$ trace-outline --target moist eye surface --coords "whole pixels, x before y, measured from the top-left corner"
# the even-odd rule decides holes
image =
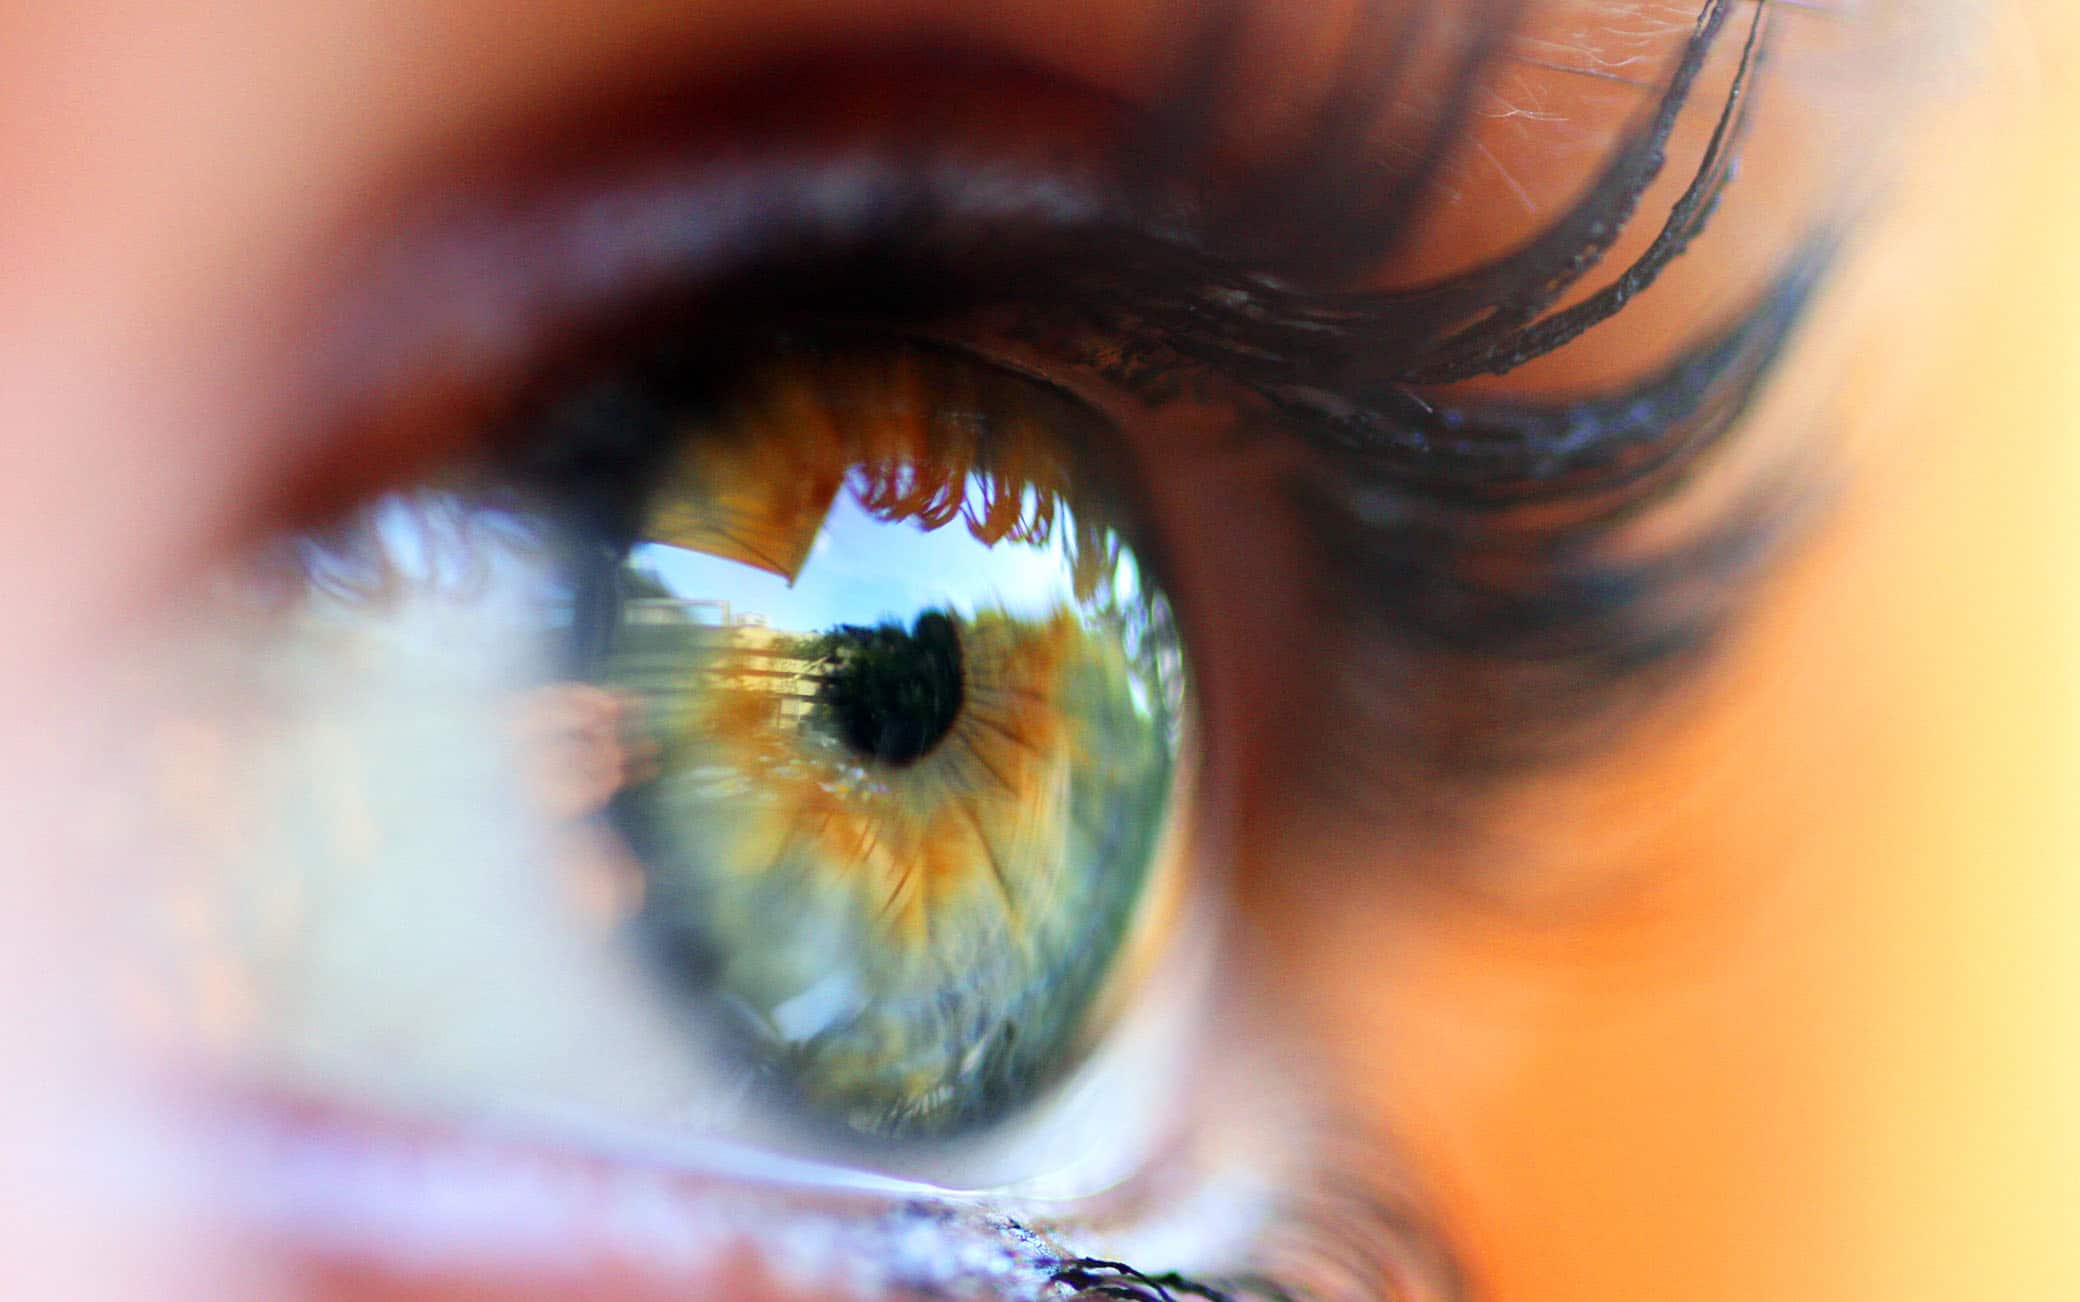
[[[760,1087],[841,1130],[894,1139],[954,1136],[1012,1112],[1077,1063],[1111,991],[1132,978],[1134,937],[1157,922],[1187,706],[1184,659],[1167,602],[1131,543],[1120,498],[1089,452],[1110,433],[1091,409],[1040,382],[957,354],[910,346],[840,347],[792,344],[739,371],[722,393],[681,400],[635,371],[605,377],[569,401],[644,416],[669,446],[616,543],[579,549],[572,586],[585,677],[631,703],[631,751],[647,757],[643,777],[616,796],[610,815],[641,863],[646,887],[636,925],[659,963]]]

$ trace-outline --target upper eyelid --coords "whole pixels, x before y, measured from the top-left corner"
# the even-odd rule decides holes
[[[331,310],[323,314],[298,387],[328,427],[311,478],[320,479],[371,453],[409,458],[393,479],[466,451],[490,416],[561,350],[653,303],[717,282],[750,277],[785,260],[776,249],[790,231],[818,230],[836,245],[872,236],[871,226],[853,220],[885,195],[888,211],[901,211],[941,185],[876,160],[853,160],[833,170],[779,160],[709,172],[684,167],[601,185],[597,179],[518,202],[510,195],[462,196],[394,229],[349,263]],[[970,193],[970,219],[1022,224],[1059,221],[1094,201],[1051,177],[1030,186],[999,185]]]
[[[1351,355],[1337,328],[1298,330],[1282,347],[1264,308],[1285,294],[1251,273],[1209,257],[1189,240],[1150,232],[1099,165],[1085,173],[1001,171],[978,179],[962,162],[867,150],[828,158],[751,157],[727,161],[646,154],[619,171],[611,163],[515,193],[465,193],[380,250],[377,275],[349,298],[348,326],[330,337],[327,412],[360,404],[375,425],[404,407],[427,355],[439,360],[432,382],[462,396],[425,405],[444,416],[438,426],[391,436],[435,461],[468,450],[512,385],[538,372],[560,340],[582,336],[638,301],[786,265],[817,237],[837,256],[874,257],[892,236],[912,248],[926,213],[952,241],[986,230],[1016,232],[1039,248],[1062,250],[1064,231],[1095,232],[1118,243],[1106,259],[1079,270],[1072,263],[1104,241],[1071,240],[1063,281],[1099,281],[1103,299],[1074,312],[1107,333],[1107,316],[1136,318],[1145,329],[1142,346],[1208,362],[1286,410],[1322,361],[1309,350]],[[1649,424],[1584,420],[1587,404],[1561,409],[1502,405],[1445,413],[1393,401],[1399,386],[1369,396],[1345,394],[1317,413],[1355,410],[1362,418],[1275,425],[1282,438],[1324,433],[1332,445],[1372,444],[1365,474],[1388,473],[1407,485],[1555,480],[1570,466],[1612,461],[1619,446],[1650,442],[1676,418],[1657,415]],[[1618,186],[1553,224],[1579,233],[1583,213],[1627,211],[1653,172],[1638,157],[1655,152],[1684,90],[1679,78],[1667,89],[1662,110],[1631,136],[1604,174]],[[1454,278],[1451,285],[1509,288],[1511,270],[1548,284],[1556,246],[1535,246]],[[1693,59],[1708,47],[1732,0],[1707,0],[1687,46]],[[1559,264],[1579,276],[1610,241],[1599,236]],[[1571,446],[1558,456],[1541,432],[1559,421]],[[1382,432],[1404,431],[1422,445],[1412,454]],[[1097,377],[1135,389],[1137,376],[1118,372]],[[1630,395],[1614,395],[1608,405],[1637,412]],[[1281,356],[1298,364],[1297,383],[1284,377]],[[338,442],[349,459],[362,452],[351,439]],[[1239,339],[1247,351],[1222,355],[1228,341]],[[1318,299],[1300,318],[1335,302]]]
[[[654,293],[658,281],[688,282],[766,260],[763,256],[835,231],[833,244],[873,242],[875,214],[900,214],[896,225],[928,213],[952,227],[1105,228],[1130,230],[1141,224],[1132,193],[1100,165],[1086,173],[946,175],[944,163],[883,152],[797,165],[784,158],[707,165],[681,163],[629,177],[595,166],[573,187],[539,189],[533,197],[465,195],[459,205],[387,237],[379,255],[356,268],[359,279],[326,349],[333,392],[393,382],[426,352],[439,354],[449,383],[494,382],[539,338],[624,296]],[[1651,160],[1683,95],[1672,84],[1660,122],[1634,133],[1598,194],[1552,228],[1563,235],[1448,281],[1440,321],[1462,318],[1483,296],[1501,303],[1524,282],[1563,286],[1588,269],[1654,170]],[[1324,312],[1342,326],[1366,301],[1280,306],[1278,293],[1239,266],[1223,276],[1229,291],[1249,295],[1252,320],[1231,320],[1232,335],[1264,334],[1263,317]],[[1322,154],[1302,181],[1323,192],[1340,188],[1339,176],[1363,159]],[[1391,333],[1405,333],[1415,301],[1438,299],[1439,289],[1385,296]],[[1156,249],[1143,278],[1205,275],[1189,258],[1182,266]],[[1206,296],[1187,306],[1190,316],[1220,315],[1224,303]],[[1318,351],[1335,337],[1310,331],[1291,343]],[[1371,374],[1382,356],[1423,356],[1367,344]],[[1702,13],[1722,19],[1728,0],[1708,0]],[[1707,34],[1692,36],[1692,59],[1710,44]],[[1555,291],[1543,287],[1529,305],[1551,301]],[[1247,368],[1247,353],[1217,359]],[[1156,300],[1174,296],[1174,286],[1155,286]]]
[[[481,240],[515,215],[514,171],[489,162],[467,142],[472,128],[449,121],[441,127],[441,139],[462,142],[439,158],[422,158],[418,172],[398,164],[356,188],[365,206],[341,215],[325,261],[336,269],[331,292],[319,295],[319,310],[301,329],[277,385],[287,400],[325,421],[346,410],[345,424],[367,423],[358,409],[383,401],[433,374],[442,389],[489,389],[526,360],[519,337],[544,325],[538,317],[560,309],[541,286],[478,278],[464,269],[472,262],[526,260],[543,251],[509,233]],[[612,174],[588,160],[603,153],[611,160],[618,145],[574,127],[603,111],[580,95],[566,95],[553,115],[562,128],[528,133],[522,105],[479,115],[493,120],[497,140],[482,143],[491,155],[531,148],[540,139],[560,140],[560,156],[584,164],[564,179],[574,199],[586,175]],[[1088,210],[1133,199],[1130,194],[1104,192],[1112,178],[1095,168],[1090,175],[1047,177],[1061,203]],[[525,270],[530,277],[563,275],[568,291],[571,267],[597,266],[597,246],[582,258],[543,259]],[[409,438],[393,439],[368,459],[403,454],[403,445],[437,443],[454,432],[422,424]],[[345,475],[332,448],[319,440],[317,459],[331,463],[305,476]],[[640,80],[647,87],[666,84],[670,66],[650,67]],[[1522,11],[1538,14],[1556,6],[1544,0],[1522,0]],[[338,501],[339,493],[305,489],[306,495]],[[614,121],[600,117],[593,129],[615,131]],[[1798,10],[1801,24],[1828,21]],[[1223,9],[1250,9],[1252,0],[1238,0]],[[397,157],[408,162],[413,151],[400,147]],[[681,57],[666,52],[659,63]],[[1333,176],[1321,188],[1337,188]]]

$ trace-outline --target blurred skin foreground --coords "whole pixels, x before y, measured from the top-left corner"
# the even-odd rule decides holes
[[[13,1296],[1060,1296],[1901,1299],[2080,1297],[2080,970],[2069,936],[2080,909],[2079,282],[2076,21],[2063,5],[1969,14],[1941,4],[1607,2],[1176,4],[1163,0],[255,4],[230,11],[116,1],[0,11],[0,803],[8,906],[0,910],[0,1287]],[[642,479],[688,486],[547,599],[582,634],[590,575],[620,595],[612,649],[471,717],[458,687],[407,708],[293,679],[329,642],[266,642],[275,609],[234,579],[381,496],[521,466],[560,503],[600,462],[542,452],[564,392],[635,394],[702,453]],[[712,865],[766,844],[768,803],[677,813],[673,741],[739,748],[760,800],[835,801],[781,744],[834,701],[879,805],[819,805],[817,861],[874,883],[872,940],[981,974],[1008,953],[1084,975],[998,974],[1036,1013],[935,1072],[944,965],[896,963],[885,990],[927,990],[911,1021],[842,990],[877,1041],[790,1040],[765,1058],[711,1026],[838,945],[789,941],[792,908]],[[775,584],[731,646],[836,667],[797,710],[713,676],[663,725],[626,628],[673,617],[684,557],[746,565]],[[956,575],[911,542],[1042,547],[1074,519],[1053,623],[928,587],[912,607],[784,621],[835,551],[840,596]],[[674,836],[695,842],[684,882],[744,917],[638,960],[615,928],[666,896]],[[1491,282],[1452,313],[1419,292],[1546,236],[1588,195],[1591,255]],[[382,806],[354,754],[403,736],[395,770],[460,772],[440,836]],[[1588,302],[1632,265],[1624,311],[1563,337],[1453,333]],[[367,900],[445,874],[500,904],[399,919]],[[1637,205],[1594,186],[1670,110]],[[945,735],[1004,787],[985,812],[932,747]],[[877,731],[864,699],[929,700],[923,731]],[[270,820],[308,778],[324,851]],[[1191,652],[1191,717],[1171,719],[1168,623]],[[1045,711],[1010,712],[1059,661],[1084,677]],[[437,672],[500,638],[431,639]],[[831,1015],[775,996],[761,1027]]]

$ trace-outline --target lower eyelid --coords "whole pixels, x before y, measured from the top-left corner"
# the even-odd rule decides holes
[[[1298,1114],[1282,1085],[1267,1092],[1276,1037],[1258,1037],[1231,1023],[1222,1045],[1208,1046],[1181,1092],[1212,1106],[1170,1101],[1170,1113],[1198,1118],[1169,1139],[1169,1154],[1077,1198],[1029,1192],[969,1193],[702,1140],[657,1148],[646,1136],[552,1132],[509,1122],[455,1124],[273,1087],[173,1089],[171,1119],[209,1179],[188,1194],[196,1216],[287,1276],[365,1288],[462,1288],[479,1294],[593,1288],[610,1279],[617,1294],[758,1297],[904,1296],[1049,1297],[1062,1274],[1124,1256],[1164,1273],[1197,1262],[1239,1271],[1260,1242],[1310,1245],[1319,1227],[1281,1224],[1303,1173],[1295,1161]],[[1342,1245],[1394,1261],[1400,1248],[1359,1239]]]
[[[205,1130],[205,1146],[215,1154],[219,1204],[235,1232],[258,1234],[265,1249],[280,1254],[292,1269],[418,1292],[445,1284],[496,1293],[612,1287],[646,1296],[873,1296],[926,1286],[965,1294],[984,1284],[1043,1281],[1058,1251],[999,1216],[947,1202],[927,1188],[845,1173],[776,1172],[769,1158],[716,1152],[674,1164],[496,1134],[431,1130],[335,1109],[249,1101]]]
[[[319,1291],[458,1290],[480,1297],[610,1289],[618,1296],[1050,1298],[1065,1285],[1091,1287],[1154,1278],[1239,1298],[1303,1295],[1437,1302],[1461,1296],[1452,1256],[1394,1180],[1400,1159],[1353,1134],[1323,1135],[1323,1117],[1295,1107],[1292,1061],[1275,1062],[1277,1036],[1242,1034],[1192,1086],[1216,1105],[1166,1168],[1097,1198],[1062,1201],[964,1194],[703,1143],[666,1159],[606,1142],[555,1142],[502,1127],[450,1128],[283,1094],[185,1094],[174,1112],[209,1179],[188,1193],[195,1216],[276,1277]],[[1339,1152],[1335,1169],[1310,1167],[1305,1152],[1327,1141]]]
[[[285,1274],[347,1288],[473,1286],[525,1292],[610,1279],[657,1291],[734,1289],[777,1281],[777,1296],[831,1296],[842,1291],[902,1293],[928,1280],[955,1296],[1053,1296],[1058,1273],[1086,1257],[1127,1260],[1156,1273],[1209,1261],[1244,1270],[1257,1243],[1313,1231],[1281,1224],[1294,1185],[1309,1178],[1283,1140],[1301,1120],[1289,1102],[1268,1106],[1252,1092],[1285,1070],[1262,1062],[1277,1046],[1229,1017],[1222,1024],[1244,1044],[1210,1046],[1183,1059],[1156,1045],[1150,1028],[1129,1025],[1122,1043],[1157,1055],[1122,1067],[1128,1082],[1145,1087],[1144,1109],[1190,1120],[1161,1154],[1114,1148],[1099,1156],[1121,1163],[1111,1175],[1076,1171],[1073,1185],[968,1195],[831,1167],[811,1172],[789,1160],[697,1143],[672,1148],[649,1137],[549,1139],[513,1123],[413,1123],[373,1106],[314,1102],[279,1093],[210,1094],[195,1104],[201,1168],[216,1173],[215,1205],[232,1232],[282,1260]],[[1173,1084],[1232,1096],[1207,1110],[1167,1092]],[[1365,1230],[1365,1252],[1392,1261],[1400,1250]],[[1172,1011],[1160,1025],[1188,1031],[1204,1019]],[[1077,1152],[1087,1139],[1035,1135]],[[1195,1147],[1219,1159],[1194,1170]]]
[[[916,1169],[931,1171],[941,1184],[962,1183],[995,1190],[991,1197],[1005,1197],[1003,1186],[1007,1180],[1016,1182],[1018,1197],[1048,1200],[1053,1214],[1066,1222],[1074,1215],[1078,1202],[1064,1195],[1090,1196],[1133,1182],[1158,1163],[1132,1135],[1137,1129],[1154,1130],[1178,1117],[1166,1087],[1185,1070],[1181,1061],[1182,1049],[1157,1043],[1162,1038],[1157,1028],[1129,1022],[1123,1042],[1153,1055],[1127,1061],[1111,1083],[1071,1080],[1067,1093],[1082,1088],[1089,1095],[1138,1093],[1139,1120],[1124,1126],[1114,1117],[1100,1116],[1081,1131],[1048,1130],[1044,1125],[1026,1136],[1028,1143],[1045,1153],[1050,1147],[1072,1155],[1094,1146],[1091,1131],[1097,1131],[1095,1146],[1103,1147],[1102,1161],[1071,1170],[1075,1164],[1065,1159],[1060,1163],[1066,1170],[1051,1185],[1018,1176],[1016,1162],[1012,1162],[1010,1176],[1001,1160],[994,1169],[968,1163],[961,1174],[944,1174],[955,1169],[939,1162],[917,1161]],[[245,1211],[261,1216],[273,1197],[269,1188],[285,1189],[282,1205],[290,1214],[310,1202],[324,1203],[332,1197],[343,1201],[339,1206],[321,1207],[313,1216],[316,1233],[331,1224],[350,1230],[364,1225],[374,1213],[356,1214],[354,1199],[366,1197],[378,1204],[401,1192],[393,1186],[400,1177],[387,1165],[397,1158],[395,1149],[387,1147],[398,1132],[394,1125],[347,1122],[339,1131],[328,1131],[341,1113],[306,1112],[284,1121],[278,1132],[291,1149],[280,1162],[264,1153],[243,1194],[233,1189],[233,1198],[244,1197],[261,1205],[258,1212],[248,1206]],[[295,697],[297,687],[321,689],[311,698],[319,708],[309,722],[313,748],[326,749],[318,743],[341,741],[340,732],[357,715],[350,699],[355,690],[374,691],[382,672],[357,663],[357,668],[368,673],[372,683],[356,685],[354,673],[346,671],[347,656],[331,666],[340,673],[327,672],[325,655],[315,652],[317,665],[309,664],[309,657],[289,654],[263,635],[255,638],[255,662],[245,668],[265,667],[271,674],[243,675],[236,669],[220,674],[214,685],[226,692],[225,704],[230,717],[252,727],[253,754],[263,771],[245,774],[254,781],[242,783],[230,772],[217,775],[229,780],[218,785],[248,797],[267,791],[270,783],[286,783],[293,788],[300,776],[308,776],[285,760],[296,747],[283,745],[282,733],[298,734],[294,704],[270,697],[267,688],[274,687],[276,697]],[[505,734],[484,726],[485,720],[460,717],[471,707],[504,717],[499,708],[512,702],[486,682],[483,694],[465,690],[454,679],[469,677],[467,661],[485,645],[524,639],[499,638],[471,634],[465,629],[448,628],[446,637],[422,636],[416,643],[405,633],[393,630],[393,636],[416,648],[422,662],[416,666],[448,690],[434,694],[403,692],[404,700],[418,704],[405,710],[403,719],[423,731],[430,726],[435,734],[445,732],[458,739],[482,734],[493,748],[503,743]],[[426,1016],[438,1015],[447,1000],[437,980],[420,982],[416,997],[398,995],[399,977],[383,959],[375,959],[372,970],[363,970],[361,974],[372,979],[357,982],[352,971],[336,973],[360,991],[361,1003],[384,1005],[373,1010],[376,1019],[363,1030],[375,1046],[398,1040],[396,1055],[385,1056],[375,1067],[379,1076],[384,1068],[414,1056],[420,1037],[413,1034],[410,1015],[424,1003]],[[500,938],[496,935],[478,935],[482,931],[497,932],[496,917],[477,918],[475,931],[468,925],[445,927],[440,919],[414,915],[410,918],[392,917],[393,929],[430,932],[440,953],[432,956],[437,961],[423,970],[438,976],[459,966],[465,970],[483,965],[487,943],[495,954]],[[448,1201],[464,1222],[456,1233],[468,1230],[470,1217],[478,1214],[471,1205],[484,1201],[495,1210],[502,1207],[523,1220],[536,1213],[506,1205],[524,1193],[530,1198],[543,1191],[516,1184],[517,1191],[471,1185],[473,1179],[496,1183],[497,1163],[489,1176],[465,1163],[459,1169],[443,1172],[430,1188],[417,1195],[403,1189],[402,1206],[411,1207],[411,1196]],[[356,612],[356,600],[391,589],[401,579],[398,571],[383,566],[379,548],[376,563],[366,569],[356,568],[353,549],[322,553],[338,563],[312,562],[328,588],[337,589],[343,598],[336,609],[326,607],[335,619],[346,618]],[[382,841],[381,828],[367,826],[368,809],[357,806],[357,796],[367,796],[359,781],[344,781],[348,774],[326,768],[314,776],[335,778],[327,790],[327,797],[348,808],[342,826],[348,834],[345,855],[351,859],[357,850],[370,851]],[[457,1137],[423,1135],[415,1139],[406,1131],[402,1151],[420,1151],[430,1167],[454,1155]],[[464,747],[458,744],[432,746],[428,737],[421,736],[422,746],[370,746],[376,754],[435,754],[461,763]],[[439,858],[418,863],[417,874],[409,866],[402,871],[408,887],[412,878],[440,882],[444,891],[454,885]],[[435,791],[448,793],[496,791],[499,783],[473,783],[449,773],[444,779],[430,784]],[[1169,1009],[1163,1024],[1167,1028],[1195,1028],[1201,1020],[1201,1006],[1195,1001],[1189,1010]],[[260,1130],[256,1141],[264,1150],[273,1140],[272,1119],[280,1119],[281,1112],[262,1105],[258,1110]],[[788,1239],[791,1216],[784,1208],[775,1211],[776,1224],[764,1227],[781,1240]],[[430,535],[440,539],[455,522],[437,511],[428,516]],[[517,1020],[510,1026],[522,1033],[511,1036],[516,1042],[540,1039],[540,1026]],[[170,675],[178,691],[195,690],[207,698],[208,688],[181,675]],[[487,1139],[484,1133],[466,1129],[458,1140],[466,1146],[458,1161],[471,1157],[466,1145]],[[1126,1107],[1124,1097],[1102,1097],[1094,1107],[1116,1113]],[[445,572],[438,556],[422,555],[407,547],[405,552],[419,557],[433,574]],[[328,1151],[341,1158],[338,1170],[311,1172],[312,1163],[322,1164]],[[427,703],[437,698],[455,717],[427,718]],[[364,888],[372,885],[365,873],[331,885]],[[479,857],[501,858],[495,849],[475,845],[464,850]],[[533,1015],[522,1010],[519,1016],[546,1016],[555,1011],[555,999],[549,998]],[[613,1054],[606,1054],[604,1063],[594,1063],[596,1069],[618,1076],[625,1074],[614,1070]],[[297,1192],[296,1181],[308,1176],[319,1183],[307,1195]],[[246,845],[256,863],[266,863],[265,845]],[[485,679],[505,680],[498,665],[482,666]],[[412,806],[400,806],[390,811],[394,817],[410,822]],[[364,639],[363,647],[395,644],[381,635]],[[344,941],[330,946],[336,959],[342,950],[352,955],[352,944]],[[296,1146],[312,1135],[316,1157]],[[317,632],[343,632],[319,617]],[[355,1182],[368,1175],[374,1193],[356,1188]],[[446,917],[451,924],[460,915],[474,915],[465,906],[458,915],[452,907]],[[512,810],[484,809],[475,813],[492,818]],[[390,899],[392,904],[411,902],[410,891]],[[510,566],[488,565],[488,572],[502,576]],[[300,1033],[309,1029],[293,1016],[292,1032]],[[341,759],[336,747],[317,759]],[[228,632],[226,628],[213,624],[208,631],[212,636]],[[387,537],[381,528],[371,527],[369,538]],[[268,716],[270,705],[283,709],[283,717]],[[512,542],[503,531],[492,531],[501,543]],[[451,822],[464,816],[451,809],[444,816]],[[528,950],[528,959],[535,960],[549,952]],[[560,1184],[542,1194],[553,1202]],[[269,754],[284,764],[270,768],[266,759]],[[524,1173],[526,1162],[524,1145],[518,1160]],[[511,1019],[516,1012],[508,1006],[501,1015]],[[363,901],[363,908],[381,908],[380,904]],[[875,1182],[865,1177],[850,1177],[870,1185]],[[499,1022],[487,1033],[497,1038]],[[308,651],[323,643],[322,639],[302,649]],[[523,539],[527,530],[519,529],[514,538]],[[901,1231],[906,1236],[915,1237],[914,1228]],[[267,811],[263,797],[258,804],[263,814]],[[327,1137],[335,1133],[339,1137],[336,1145]],[[515,544],[517,552],[526,556],[526,549]],[[669,1162],[667,1157],[655,1157],[657,1163]],[[922,1190],[906,1196],[925,1197]],[[367,969],[371,961],[365,958],[361,968]],[[773,1159],[772,1165],[786,1165],[779,1159]],[[524,587],[523,578],[510,576]],[[476,696],[488,694],[486,700],[478,701]],[[499,603],[487,599],[487,608]],[[284,686],[283,679],[292,680],[292,685]],[[250,715],[262,716],[257,724]],[[322,1065],[324,1054],[314,1059]],[[1130,586],[1139,591],[1139,580]],[[412,1248],[408,1237],[403,1247]],[[265,618],[258,621],[265,631]],[[287,1233],[295,1227],[280,1227]],[[652,1170],[669,1169],[653,1165]]]

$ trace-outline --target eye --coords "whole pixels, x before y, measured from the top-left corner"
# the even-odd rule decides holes
[[[671,448],[617,540],[590,538],[574,548],[574,635],[591,681],[635,704],[634,744],[653,757],[647,776],[616,797],[612,815],[644,867],[640,926],[661,964],[753,1071],[814,1118],[877,1137],[944,1137],[1001,1119],[1070,1069],[1096,1028],[1092,1005],[1123,980],[1133,940],[1164,922],[1150,906],[1177,865],[1164,857],[1185,716],[1183,657],[1167,603],[1127,538],[1122,502],[1095,464],[1103,433],[1095,413],[1053,388],[964,357],[902,345],[829,347],[785,341],[712,394],[688,385],[685,362],[648,357],[591,381],[538,416],[553,427],[621,413],[619,435]]]
[[[1207,1262],[1211,1278],[1347,1279],[1360,1296],[1452,1269],[1357,1144],[1315,1133],[1269,1038],[1213,1015],[1211,969],[1234,959],[1200,837],[1226,811],[1199,784],[1223,743],[1256,769],[1257,833],[1274,855],[1306,859],[1316,832],[1375,858],[1447,779],[1520,771],[1579,713],[1583,734],[1709,632],[1742,570],[1753,517],[1668,521],[1670,494],[1732,426],[1798,317],[1832,232],[1748,268],[1760,288],[1653,345],[1652,363],[1544,399],[1484,381],[1568,345],[1646,289],[1717,208],[1760,47],[1761,10],[1729,44],[1729,4],[1709,4],[1587,188],[1523,244],[1441,279],[1403,246],[1380,289],[1368,264],[1435,201],[1466,103],[1418,123],[1384,172],[1358,124],[1391,96],[1370,56],[1420,31],[1371,31],[1295,162],[1189,149],[1146,186],[1034,132],[1007,162],[952,127],[940,152],[777,130],[777,157],[619,156],[402,232],[366,301],[333,335],[380,429],[288,497],[296,524],[230,577],[173,669],[189,711],[154,731],[174,862],[154,899],[137,981],[162,1022],[190,1018],[214,1074],[375,1114],[627,1142],[666,1161],[856,1191],[1039,1199],[1107,1259]],[[1690,87],[1711,59],[1728,89],[1703,95],[1682,195],[1609,284],[1587,280],[1658,175]],[[1439,72],[1472,98],[1503,29],[1488,13]],[[1026,1245],[1018,1261],[1043,1284],[1104,1287],[1111,1278]],[[1221,96],[1205,96],[1206,129],[1134,122],[1155,141],[1213,141]],[[952,102],[1001,116],[992,86],[964,86]]]
[[[951,1180],[1026,1178],[1046,1170],[971,1157],[1009,1120],[1047,1132],[1063,1087],[1085,1073],[1172,950],[1185,888],[1192,707],[1176,618],[1143,549],[1113,427],[1094,405],[1042,377],[943,343],[862,331],[755,330],[719,357],[697,329],[676,323],[530,389],[494,436],[501,451],[323,530],[284,538],[230,578],[209,638],[224,693],[244,679],[245,702],[205,707],[247,759],[229,775],[238,852],[203,909],[219,918],[205,963],[231,966],[268,1006],[251,1010],[237,1055],[265,1079],[297,1080],[440,1107],[570,1108],[667,1135],[729,1137]],[[528,1009],[480,985],[523,962],[533,967]],[[381,993],[400,979],[451,1005],[421,1019]],[[456,849],[503,825],[507,850],[455,864]],[[1069,1110],[1087,1131],[1094,1116],[1088,1083]],[[286,909],[269,927],[245,925],[252,910]],[[397,1036],[432,1037],[399,1054]]]

